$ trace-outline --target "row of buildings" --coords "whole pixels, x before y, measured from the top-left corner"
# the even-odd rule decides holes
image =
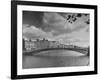
[[[27,40],[23,39],[23,50],[29,51],[32,50],[44,49],[49,48],[74,48],[77,47],[75,48],[80,48],[82,47],[78,47],[73,45],[69,45],[61,44],[60,42],[56,41],[50,41],[44,38],[45,39],[37,39],[33,41],[31,40]]]

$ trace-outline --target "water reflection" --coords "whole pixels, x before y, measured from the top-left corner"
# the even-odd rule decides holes
[[[24,70],[26,68],[40,68],[53,67],[57,67],[72,66],[85,66],[89,64],[89,58],[86,56],[78,52],[70,51],[61,51],[57,52],[53,51],[54,52],[42,52],[42,54],[35,55],[31,56],[27,55],[23,55],[23,66]]]

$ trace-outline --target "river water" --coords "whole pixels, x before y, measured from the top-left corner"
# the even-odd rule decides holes
[[[23,55],[23,67],[24,69],[33,68],[39,68],[54,67],[62,67],[67,66],[65,67],[69,66],[67,67],[72,66],[87,66],[89,63],[89,57],[84,55],[84,54],[78,52],[72,51],[63,51],[59,50],[61,51],[47,51],[43,52],[33,55]]]

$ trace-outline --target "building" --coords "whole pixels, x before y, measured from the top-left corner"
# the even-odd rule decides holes
[[[61,44],[60,42],[56,41],[48,41],[47,39],[43,38],[44,39],[39,39],[33,40],[29,39],[31,40],[24,40],[23,38],[23,49],[28,51],[41,49],[52,48],[78,48],[78,46],[70,45]]]
[[[30,41],[25,41],[25,49],[29,51],[30,50],[35,50],[36,49],[36,45],[35,45],[34,41],[28,40]]]
[[[49,45],[50,42],[44,38],[45,39],[39,40],[38,38],[35,42],[34,40],[34,43],[36,47],[36,48],[40,49],[49,48],[50,43]]]

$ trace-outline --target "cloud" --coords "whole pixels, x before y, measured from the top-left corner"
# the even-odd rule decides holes
[[[56,35],[58,35],[66,33],[70,33],[74,31],[77,31],[87,26],[87,24],[83,22],[89,19],[89,15],[88,17],[84,16],[83,15],[80,19],[79,17],[75,22],[72,23],[74,24],[69,23],[66,19],[67,18],[65,18],[59,14],[58,13],[54,13],[50,12],[52,13],[48,12],[45,12],[43,18],[43,26],[44,26],[43,30],[49,32],[53,30],[53,34]],[[65,16],[67,15],[66,13]]]
[[[38,38],[45,38],[52,37],[52,34],[49,32],[44,32],[43,30],[32,25],[32,26],[24,28],[23,31],[23,36],[29,38],[37,39]]]
[[[68,44],[69,43],[79,46],[84,47],[88,47],[89,45],[90,39],[89,35],[90,37],[89,32],[86,32],[87,28],[86,26],[85,28],[78,31],[75,31],[71,33],[68,33],[62,34],[58,36],[54,37],[55,40],[60,42],[64,44]]]
[[[57,13],[44,13],[43,21],[44,27],[45,25],[44,30],[51,31],[52,30],[58,33],[58,32],[62,32],[62,34],[65,30],[64,27],[65,23],[65,19]]]

